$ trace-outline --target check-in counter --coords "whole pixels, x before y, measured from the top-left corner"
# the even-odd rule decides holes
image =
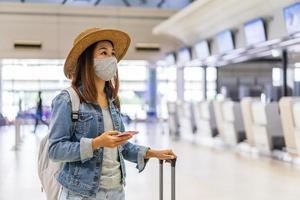
[[[236,145],[240,142],[244,141],[246,139],[245,136],[244,126],[242,116],[240,103],[227,100],[222,103],[222,113],[221,113],[223,117],[223,138],[224,142],[230,145]]]
[[[252,109],[252,103],[255,102],[260,101],[260,99],[258,98],[246,97],[241,100],[241,108],[243,117],[244,129],[245,127],[246,141],[249,146],[254,147],[255,145],[254,135],[253,128],[252,128],[254,124],[253,120]]]
[[[261,102],[252,102],[253,130],[255,143],[255,147],[261,152],[269,153],[273,150],[277,149],[279,150],[283,149],[285,145],[284,140],[280,117],[278,103],[276,102],[267,103]]]
[[[295,133],[294,131],[297,146],[298,148],[298,152],[300,149],[299,150],[300,144],[300,102],[295,102],[293,106],[293,113],[295,125]]]
[[[180,102],[182,103],[178,103],[177,106],[178,115],[180,127],[180,135],[184,137],[184,136],[188,136],[188,137],[193,135],[193,120],[192,118],[193,116],[191,112],[192,111],[191,107],[191,103],[187,102]]]
[[[179,130],[180,126],[179,122],[179,118],[177,110],[177,103],[175,102],[167,102],[168,116],[168,123],[169,131],[170,135],[177,136],[179,135]]]
[[[281,118],[282,125],[284,137],[285,138],[286,150],[290,155],[295,156],[299,156],[300,154],[300,98],[298,97],[282,97],[279,102],[279,103]]]
[[[217,130],[218,134],[221,139],[224,139],[225,135],[224,137],[224,131],[223,124],[224,120],[222,112],[222,105],[224,102],[224,100],[216,100],[214,101],[213,102],[213,107],[215,118]]]
[[[211,101],[201,101],[203,102],[198,102],[194,104],[194,110],[193,108],[194,113],[197,130],[197,133],[201,139],[203,137],[207,137],[211,138],[216,136],[217,134],[216,122],[215,115],[213,107],[213,102]]]

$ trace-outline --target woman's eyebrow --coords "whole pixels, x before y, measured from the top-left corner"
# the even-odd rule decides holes
[[[105,47],[102,47],[98,49],[100,50],[104,49],[105,50],[109,50]],[[115,51],[115,49],[112,49],[112,51]]]

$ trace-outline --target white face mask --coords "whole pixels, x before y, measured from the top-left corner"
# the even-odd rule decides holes
[[[94,61],[94,67],[96,75],[100,78],[105,81],[109,81],[110,80],[115,76],[117,69],[117,60],[116,58],[112,56],[112,57],[103,58],[101,59],[95,58]]]

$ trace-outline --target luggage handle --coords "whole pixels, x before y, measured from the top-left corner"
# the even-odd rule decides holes
[[[171,200],[175,200],[175,195],[176,191],[175,184],[175,171],[176,163],[177,159],[175,158],[176,159],[172,159],[170,163],[171,165]],[[159,166],[160,164],[159,171],[159,200],[163,200],[163,166],[164,160],[159,160]]]

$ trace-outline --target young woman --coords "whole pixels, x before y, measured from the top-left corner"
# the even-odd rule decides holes
[[[119,83],[117,66],[117,62],[121,60],[125,54],[130,44],[130,39],[128,35],[120,30],[93,28],[83,32],[75,39],[74,44],[66,60],[64,67],[64,72],[67,78],[72,79],[72,86],[78,94],[81,101],[78,120],[73,122],[71,116],[71,105],[70,98],[67,92],[63,91],[53,100],[52,107],[52,116],[50,125],[49,148],[49,156],[52,160],[65,163],[64,167],[58,175],[57,180],[62,186],[62,191],[59,199],[62,200],[68,199],[73,200],[77,199],[110,200],[125,200],[124,190],[126,173],[124,159],[133,162],[137,164],[137,169],[142,172],[148,160],[153,157],[163,160],[168,160],[175,159],[176,155],[170,150],[153,150],[148,147],[138,145],[127,141],[133,136],[131,135],[120,137],[116,136],[125,131],[120,112],[120,103],[118,95]]]

